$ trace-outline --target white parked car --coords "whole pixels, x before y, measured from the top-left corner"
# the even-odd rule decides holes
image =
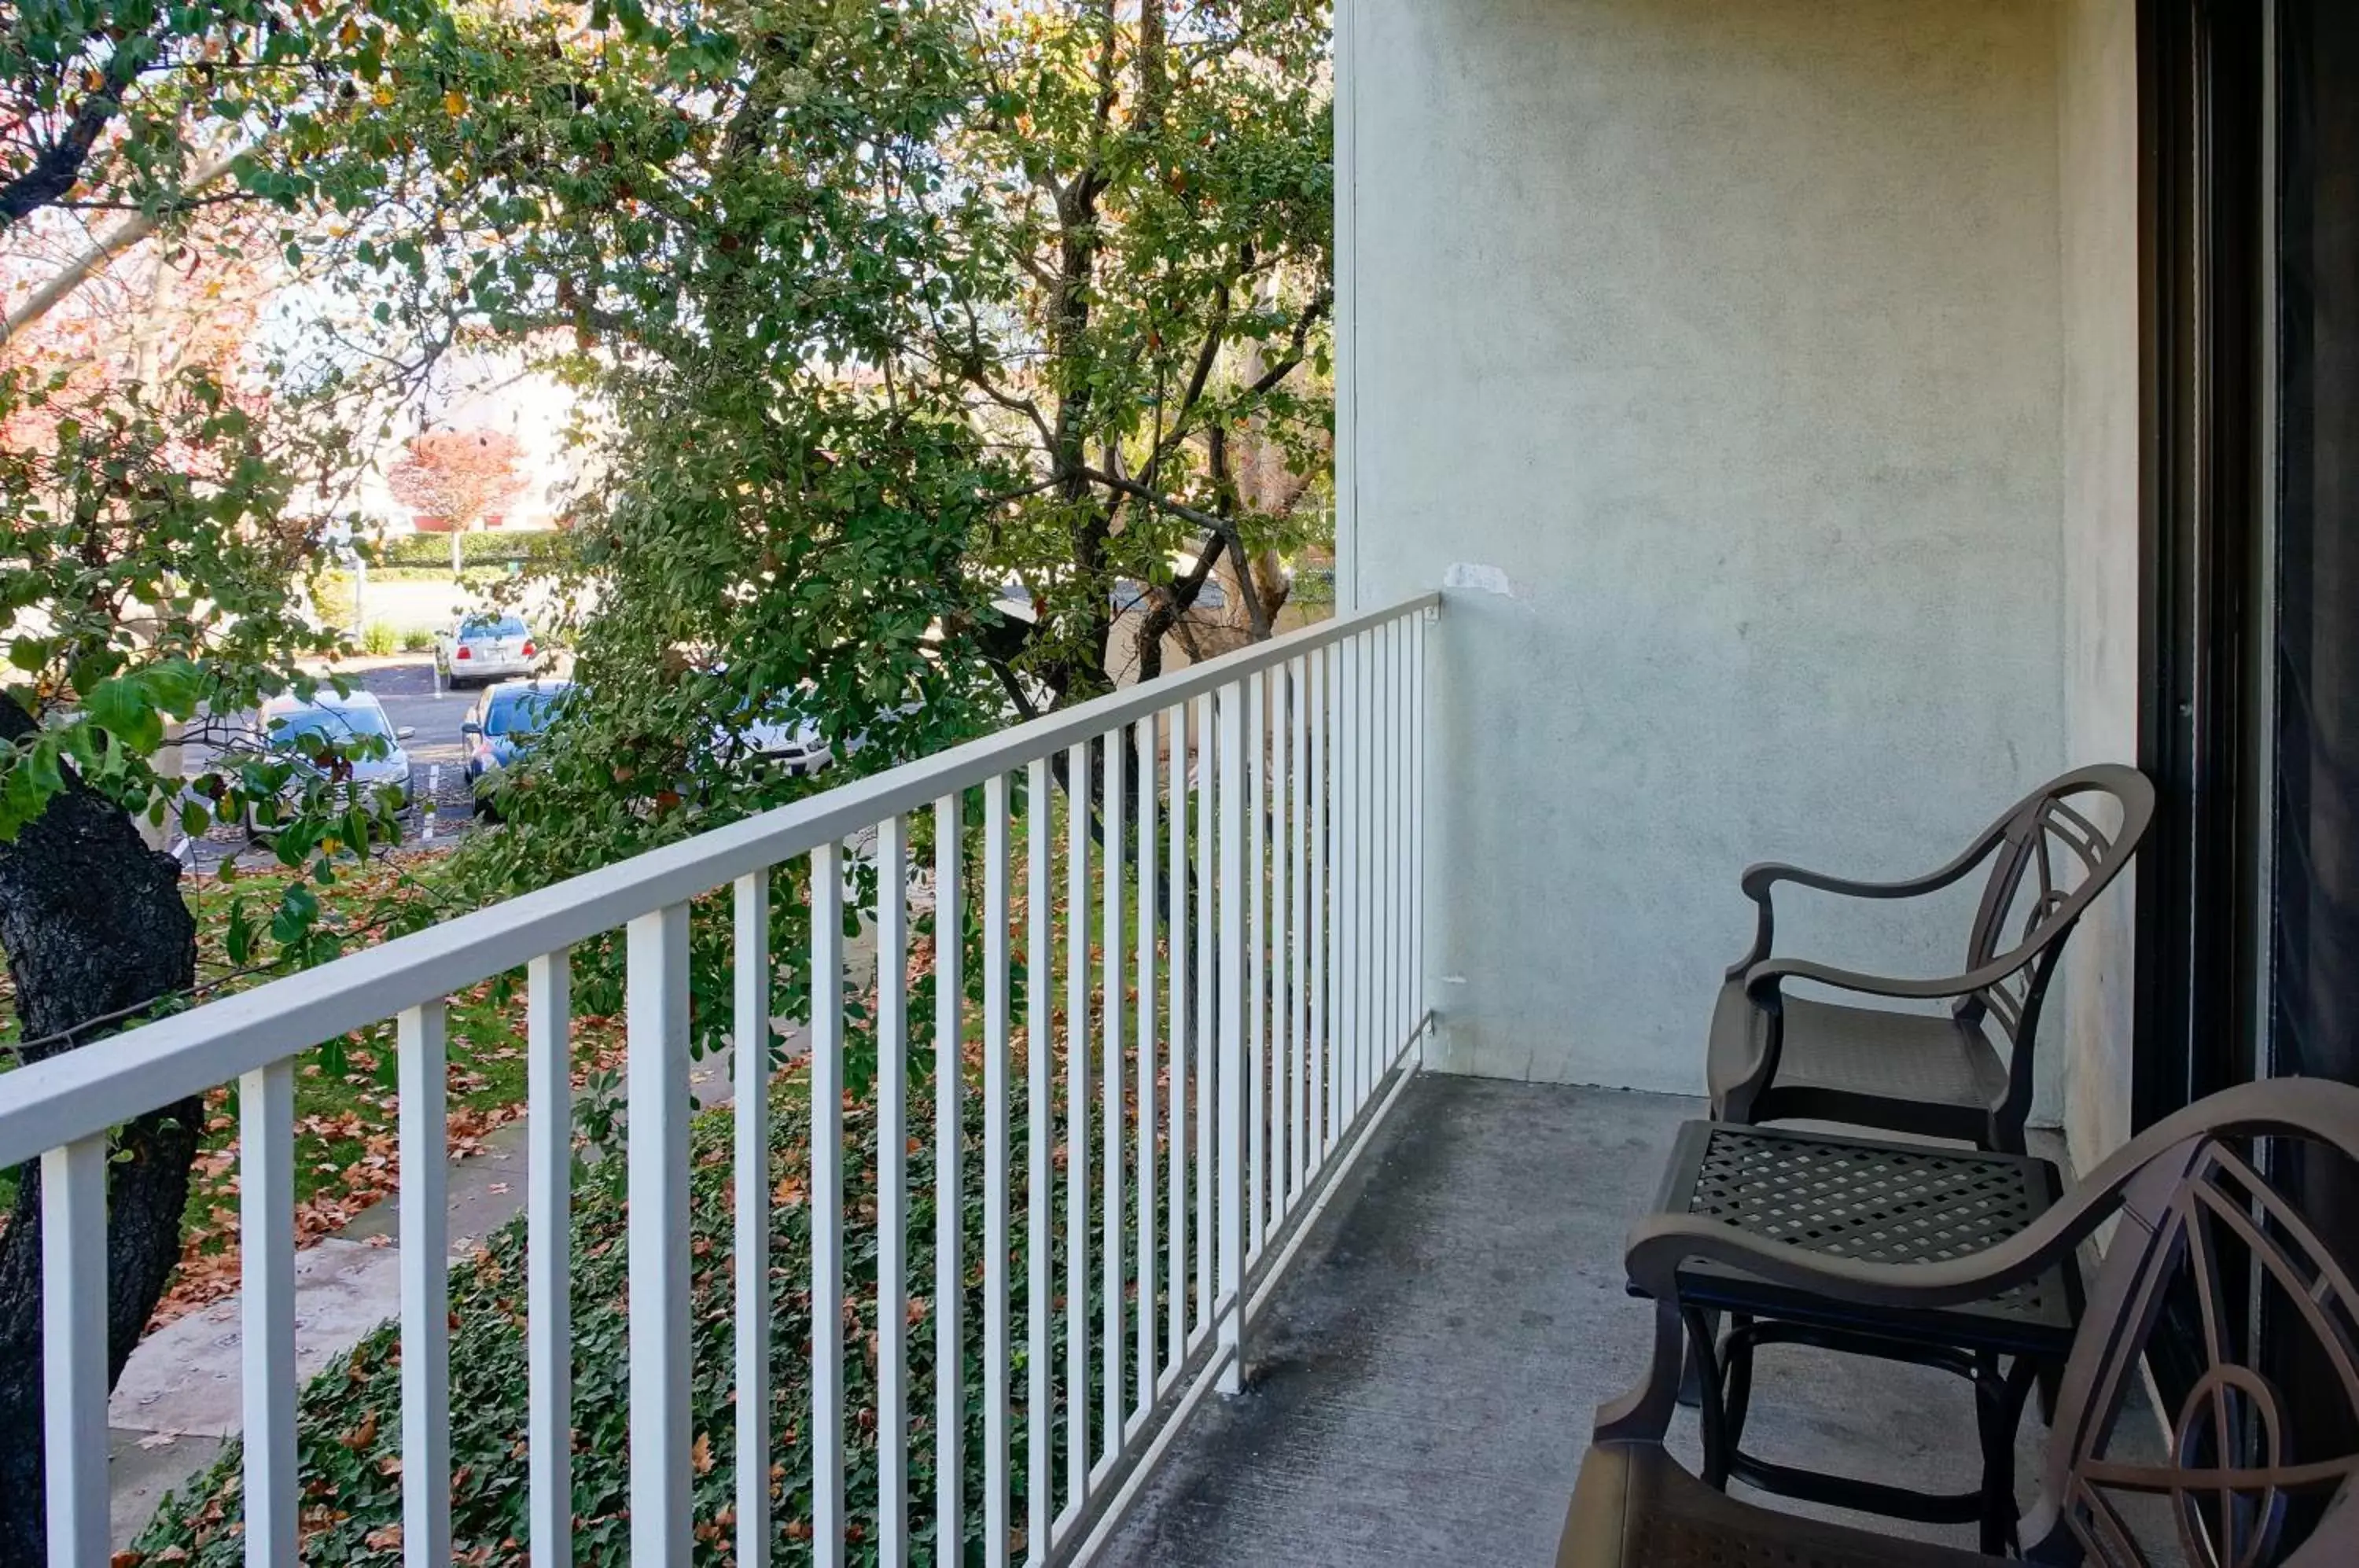
[[[821,771],[833,757],[816,723],[810,720],[783,721],[765,718],[737,725],[714,724],[706,742],[714,755],[737,761],[756,760],[783,767],[789,774],[799,775]]]
[[[394,727],[377,697],[364,691],[340,696],[323,688],[309,702],[289,695],[271,699],[259,710],[255,725],[255,743],[265,752],[292,759],[314,773],[323,743],[336,746],[349,771],[345,785],[357,792],[387,786],[406,791],[410,780],[411,762],[401,743],[413,734],[411,726]],[[376,746],[355,745],[374,739]]]
[[[436,634],[435,660],[438,677],[453,689],[466,683],[488,683],[495,681],[527,677],[533,672],[539,649],[527,622],[514,614],[486,612],[463,616],[451,629]]]
[[[817,720],[806,717],[793,720],[759,716],[734,725],[714,724],[706,743],[715,755],[735,761],[751,761],[781,768],[791,776],[807,776],[821,772],[839,759],[837,748],[826,739]],[[868,741],[864,730],[849,736],[842,748],[845,757],[860,751]],[[891,711],[890,716],[902,717],[918,712],[921,705],[912,701]],[[710,673],[725,675],[725,668],[715,666]]]

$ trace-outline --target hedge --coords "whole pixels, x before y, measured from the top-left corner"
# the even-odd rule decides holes
[[[547,564],[560,559],[569,536],[560,530],[485,530],[459,535],[462,562],[469,566],[511,562]],[[451,536],[444,532],[390,535],[374,547],[374,562],[385,566],[449,569]]]

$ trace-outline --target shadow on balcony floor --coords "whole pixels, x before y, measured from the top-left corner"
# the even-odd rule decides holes
[[[1098,1561],[1124,1565],[1321,1568],[1369,1564],[1548,1565],[1596,1404],[1625,1390],[1638,1372],[1648,1309],[1624,1294],[1623,1234],[1653,1197],[1675,1128],[1704,1107],[1681,1098],[1429,1075],[1416,1079],[1275,1292],[1247,1345],[1254,1371],[1245,1394],[1202,1404]],[[1919,1486],[1964,1489],[1974,1475],[1972,1396],[1964,1384],[1939,1373],[1789,1347],[1763,1353],[1747,1447],[1762,1455]],[[2044,1428],[2027,1418],[2017,1480],[2028,1487]],[[1673,1426],[1673,1451],[1692,1466],[1697,1460],[1691,1411]],[[1971,1548],[1973,1527],[1906,1527],[1882,1522]]]

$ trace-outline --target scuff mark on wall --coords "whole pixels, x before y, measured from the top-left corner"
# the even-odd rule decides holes
[[[1444,589],[1467,589],[1512,599],[1516,596],[1512,583],[1506,573],[1496,566],[1477,563],[1453,562],[1446,569],[1443,579]]]

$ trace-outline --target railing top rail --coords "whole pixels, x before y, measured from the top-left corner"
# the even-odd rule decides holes
[[[712,830],[305,971],[0,1075],[0,1169],[206,1090],[348,1031],[365,1027],[625,924],[632,919],[689,899],[1065,748],[1359,632],[1440,604],[1431,591],[1373,610],[1340,616],[1021,724],[752,818]]]

